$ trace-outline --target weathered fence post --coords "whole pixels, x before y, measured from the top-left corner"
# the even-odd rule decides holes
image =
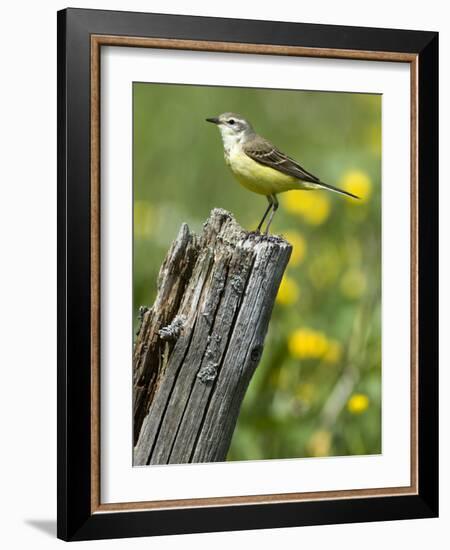
[[[268,237],[244,231],[227,211],[215,209],[205,224],[201,235],[192,234],[184,223],[169,251],[159,273],[157,298],[151,309],[141,308],[141,323],[134,349],[134,465],[224,461],[226,457],[241,404],[252,375],[261,357],[264,341],[276,294],[291,252],[290,244],[278,237]]]

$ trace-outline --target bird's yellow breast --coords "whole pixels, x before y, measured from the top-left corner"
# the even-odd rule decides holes
[[[290,190],[301,188],[299,180],[292,176],[287,175],[272,168],[261,164],[255,161],[245,154],[240,147],[233,147],[225,157],[226,161],[238,182],[249,190],[259,194],[270,195]]]

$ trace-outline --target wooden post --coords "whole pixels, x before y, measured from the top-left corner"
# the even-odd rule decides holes
[[[242,401],[252,375],[259,362],[276,294],[291,253],[291,246],[281,238],[245,232],[229,213],[215,208],[205,224],[201,235],[197,236],[184,223],[159,272],[157,298],[151,309],[141,308],[141,323],[134,349],[134,465],[204,462],[225,461]]]

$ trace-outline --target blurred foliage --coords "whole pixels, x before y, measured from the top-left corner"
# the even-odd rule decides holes
[[[279,292],[267,335],[263,356],[246,394],[228,456],[229,460],[368,454],[381,452],[381,99],[379,95],[190,86],[134,83],[134,319],[140,305],[154,302],[159,267],[182,222],[198,232],[213,207],[230,210],[242,226],[250,230],[255,228],[266,206],[266,199],[240,187],[225,164],[218,129],[204,120],[225,111],[233,111],[248,117],[256,130],[323,180],[359,195],[362,200],[357,201],[324,191],[290,192],[279,196],[281,204],[271,228],[272,232],[283,235],[293,244],[293,253]]]

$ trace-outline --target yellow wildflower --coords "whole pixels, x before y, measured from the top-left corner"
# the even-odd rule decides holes
[[[332,437],[330,432],[326,430],[318,430],[312,434],[307,444],[307,450],[310,456],[317,457],[328,456],[330,451],[331,445]]]
[[[297,329],[289,335],[288,348],[291,356],[298,359],[321,358],[327,350],[328,346],[328,341],[326,337],[323,333],[309,329]]]
[[[293,231],[286,231],[283,235],[284,237],[293,247],[289,263],[290,265],[295,266],[299,265],[303,260],[305,256],[306,252],[306,241],[304,237],[299,232]]]
[[[359,197],[360,201],[355,201],[353,198],[347,197],[347,200],[352,204],[357,205],[359,203],[368,201],[372,193],[372,183],[371,179],[367,173],[361,170],[353,169],[344,173],[340,181],[339,187]]]
[[[353,268],[347,271],[342,277],[340,283],[340,288],[342,293],[348,298],[352,299],[356,299],[363,295],[366,290],[367,286],[367,279],[365,273],[359,269]]]
[[[323,358],[325,362],[331,364],[339,362],[342,356],[342,347],[341,343],[335,340],[328,341],[328,347],[326,352]]]
[[[367,395],[358,393],[352,395],[349,399],[347,403],[347,408],[351,414],[360,414],[366,411],[369,405],[369,399]]]
[[[330,213],[330,204],[328,199],[323,193],[317,192],[311,192],[301,191],[299,192],[291,192],[283,194],[280,198],[286,210],[293,214],[301,216],[308,223],[312,225],[319,225],[326,221]]]
[[[290,276],[284,275],[281,281],[279,289],[276,298],[276,302],[282,305],[291,305],[297,301],[299,294],[299,288],[297,284]]]
[[[288,341],[288,349],[291,356],[297,359],[321,359],[330,364],[336,363],[342,358],[342,345],[336,340],[328,339],[324,333],[308,328],[301,328],[293,331],[289,336]]]

